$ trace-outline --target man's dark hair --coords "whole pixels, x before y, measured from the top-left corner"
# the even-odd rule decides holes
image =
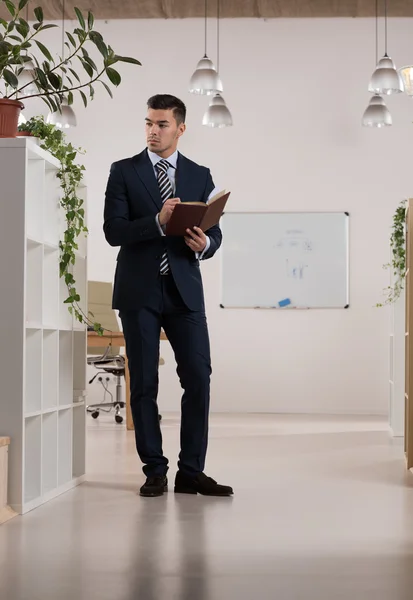
[[[184,103],[179,99],[173,95],[165,94],[157,94],[148,99],[147,106],[149,109],[158,110],[173,110],[173,114],[176,121],[178,125],[185,122],[186,114],[186,107]]]

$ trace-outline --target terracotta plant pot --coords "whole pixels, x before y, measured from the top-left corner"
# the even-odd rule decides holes
[[[18,121],[21,110],[24,109],[24,105],[20,101],[2,98],[0,98],[0,138],[8,138],[17,136],[18,125]]]

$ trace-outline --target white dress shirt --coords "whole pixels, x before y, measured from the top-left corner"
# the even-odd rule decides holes
[[[176,192],[176,188],[175,177],[177,165],[178,155],[177,149],[173,154],[166,159],[170,166],[168,167],[167,174],[170,180],[174,195]],[[152,163],[154,169],[155,177],[157,178],[156,164],[163,158],[156,154],[152,152],[148,149],[148,155]],[[201,260],[210,247],[210,240],[209,236],[206,236],[206,245],[204,250],[200,253],[196,252],[196,257]],[[160,232],[162,236],[166,236],[159,222],[159,212],[155,218]],[[208,197],[208,201],[212,197],[217,193],[217,188],[215,187]]]

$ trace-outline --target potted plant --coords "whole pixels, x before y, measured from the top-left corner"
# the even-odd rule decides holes
[[[0,4],[6,7],[12,18],[8,21],[0,18],[0,84],[4,84],[0,90],[0,137],[15,137],[17,133],[19,113],[25,107],[19,99],[24,96],[25,100],[34,97],[40,97],[52,112],[60,111],[63,104],[73,105],[74,93],[79,93],[85,106],[95,93],[94,83],[102,84],[112,98],[112,92],[108,83],[117,87],[121,82],[121,77],[118,71],[113,68],[115,64],[121,62],[141,65],[139,61],[133,58],[120,56],[105,42],[101,34],[94,29],[94,15],[89,10],[86,19],[78,8],[74,8],[79,25],[72,33],[65,32],[67,56],[55,60],[46,45],[38,39],[39,34],[58,25],[44,23],[43,11],[41,7],[34,8],[36,22],[31,25],[21,15],[29,0],[21,0],[17,3],[13,0],[0,0]],[[98,66],[86,49],[91,45],[98,49],[101,62]],[[74,58],[82,67],[81,75],[75,67]]]

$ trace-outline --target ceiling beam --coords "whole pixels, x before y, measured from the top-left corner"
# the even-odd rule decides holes
[[[220,0],[220,13],[223,18],[299,18],[372,17],[375,13],[375,0]],[[77,6],[85,12],[91,9],[96,19],[144,19],[202,18],[204,14],[205,0],[66,0],[66,18],[74,18],[73,6]],[[33,15],[33,8],[38,5],[42,6],[46,19],[57,20],[61,19],[62,0],[31,0],[29,14]],[[388,7],[388,13],[390,17],[413,17],[413,0],[391,0]],[[216,0],[208,0],[208,16],[216,17]],[[0,8],[0,16],[9,20],[10,16],[2,2]],[[380,15],[383,15],[383,0],[380,0]]]

